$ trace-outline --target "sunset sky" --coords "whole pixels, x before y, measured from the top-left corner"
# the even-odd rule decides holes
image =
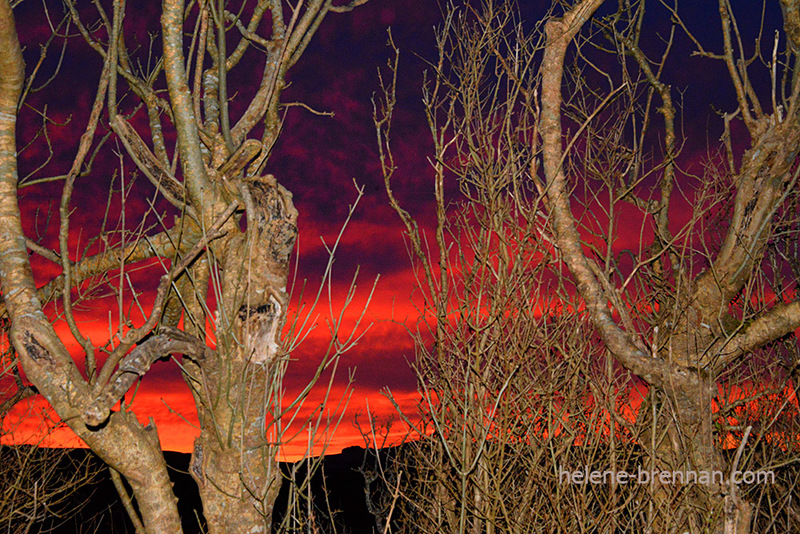
[[[432,148],[420,98],[424,62],[415,55],[435,59],[434,27],[442,20],[437,1],[373,0],[350,13],[329,15],[297,66],[290,73],[291,86],[284,94],[284,102],[302,102],[317,110],[334,112],[334,117],[317,116],[297,107],[289,111],[283,134],[266,168],[291,192],[300,215],[296,259],[298,270],[293,297],[295,310],[311,301],[327,260],[325,245],[333,243],[356,196],[353,181],[364,187],[364,195],[341,241],[334,264],[332,310],[337,314],[355,271],[359,267],[357,295],[348,315],[350,324],[359,313],[375,278],[380,277],[361,330],[372,324],[357,346],[342,358],[332,397],[336,402],[343,393],[349,371],[354,371],[353,392],[340,426],[331,440],[330,451],[364,443],[352,422],[357,412],[388,418],[396,411],[380,391],[387,387],[404,408],[412,412],[417,399],[415,378],[407,363],[414,358],[414,346],[405,328],[416,328],[419,315],[414,303],[414,277],[405,247],[401,222],[388,204],[379,167],[370,99],[378,87],[376,70],[391,56],[386,44],[388,27],[401,51],[399,101],[393,140],[398,166],[395,191],[406,208],[424,224],[432,222],[432,179],[426,158]],[[712,108],[730,111],[736,108],[722,63],[689,56],[688,40],[680,38],[664,77],[676,89],[675,100],[683,108],[682,137],[692,141],[684,147],[681,162],[686,172],[696,171],[707,149],[717,147],[723,124]],[[101,63],[76,37],[67,52],[61,76],[49,87],[29,99],[41,108],[47,102],[49,117],[56,122],[73,121],[52,131],[53,159],[37,176],[55,175],[68,169],[91,104]],[[143,423],[153,416],[165,449],[189,452],[197,432],[194,404],[174,361],[157,362],[141,383],[132,407]],[[72,205],[75,209],[72,240],[76,249],[87,241],[105,209],[109,176],[121,166],[113,140],[96,162],[92,176],[78,181]],[[59,184],[25,188],[20,193],[27,235],[55,248]],[[294,353],[286,385],[289,392],[298,392],[318,363],[330,337],[325,324],[329,306],[325,295],[312,316],[319,316],[318,326]],[[17,25],[29,70],[37,63],[38,43],[50,33],[37,2],[28,2],[18,11]],[[112,298],[87,303],[77,317],[86,334],[97,343],[108,338],[109,321],[115,326],[117,310]],[[686,20],[711,28],[702,34],[712,48],[720,44],[716,2],[686,2]],[[16,436],[29,436],[38,423],[26,414],[43,412],[45,403],[35,400],[20,405],[10,419],[17,418]],[[134,188],[125,214],[132,220],[145,210],[153,188],[142,177]],[[47,145],[40,140],[20,154],[20,176],[35,170],[47,156]],[[20,147],[30,140],[41,124],[41,116],[27,108],[21,114]],[[137,14],[137,23],[154,30],[158,24],[157,1]],[[55,264],[33,257],[40,284],[59,272]],[[532,23],[549,1],[524,1],[526,21]],[[740,23],[759,22],[760,2],[733,2],[739,12],[754,8],[759,17],[742,16]],[[77,438],[59,430],[46,444],[77,445]],[[285,449],[286,458],[295,458],[306,446],[300,441]],[[70,348],[78,352],[63,322],[57,327]],[[306,404],[309,408],[318,404],[323,392],[315,389]],[[769,11],[767,27],[774,27],[781,14]],[[308,280],[307,294],[301,301],[298,296],[303,280]],[[59,53],[54,49],[44,67],[52,67]],[[135,282],[154,274],[148,274],[132,273]],[[48,225],[46,214],[48,208],[56,210]],[[153,296],[144,295],[141,303],[152,304]],[[243,76],[251,73],[234,71],[231,77]],[[121,163],[130,171],[130,160]],[[139,221],[127,221],[130,229]]]

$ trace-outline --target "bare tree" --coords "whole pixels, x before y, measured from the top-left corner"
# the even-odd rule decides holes
[[[615,359],[650,385],[654,403],[658,395],[669,405],[671,417],[665,419],[655,454],[666,468],[707,471],[723,468],[712,406],[731,368],[758,348],[777,342],[800,326],[800,305],[786,289],[796,283],[788,266],[781,265],[772,274],[783,282],[780,289],[764,273],[767,249],[783,240],[795,240],[796,214],[794,202],[800,132],[797,114],[799,88],[794,74],[798,4],[783,1],[785,61],[777,61],[778,34],[773,55],[763,62],[772,75],[772,101],[762,102],[765,95],[757,95],[749,77],[750,57],[762,57],[758,47],[748,56],[729,1],[719,2],[724,50],[710,53],[695,39],[700,53],[725,62],[737,96],[738,110],[725,117],[728,139],[732,117],[740,114],[749,134],[749,145],[737,166],[730,149],[726,169],[704,176],[705,181],[731,183],[728,194],[735,198],[719,247],[707,244],[696,252],[671,228],[671,203],[676,190],[674,110],[670,88],[658,78],[670,46],[660,62],[647,59],[638,46],[644,5],[620,5],[618,13],[599,24],[613,33],[621,52],[632,56],[660,101],[665,126],[663,163],[658,167],[658,192],[645,202],[635,185],[641,181],[643,169],[631,160],[633,173],[619,177],[610,199],[611,206],[630,197],[656,229],[654,244],[640,252],[624,277],[618,276],[607,252],[599,262],[586,252],[572,209],[569,180],[581,166],[567,167],[562,126],[562,77],[567,48],[601,2],[582,1],[568,10],[564,17],[546,22],[547,43],[542,61],[541,115],[543,187],[559,250],[586,304],[587,312]],[[723,485],[697,488],[673,528],[733,532],[750,532],[752,507],[728,478]],[[629,280],[647,271],[656,290],[651,293],[652,316],[632,320],[636,297]],[[665,5],[678,29],[682,23],[676,5]],[[605,243],[614,243],[614,232],[603,235]],[[694,202],[706,210],[702,196]],[[691,227],[682,229],[683,234],[693,233]],[[783,235],[773,232],[783,226]],[[582,124],[592,122],[590,114]]]
[[[793,464],[796,405],[792,380],[797,368],[797,343],[792,334],[800,325],[797,285],[797,156],[800,145],[796,35],[799,5],[781,0],[784,25],[767,48],[763,25],[750,52],[729,1],[719,1],[722,51],[710,51],[691,32],[676,3],[664,1],[646,8],[667,15],[661,56],[653,60],[644,2],[610,2],[598,16],[603,0],[557,2],[539,25],[513,20],[511,2],[482,2],[446,19],[424,97],[434,147],[431,159],[437,204],[434,253],[428,251],[423,231],[394,195],[396,165],[389,146],[389,128],[394,107],[394,82],[387,82],[376,116],[387,193],[407,229],[412,257],[419,267],[421,291],[434,328],[418,341],[418,373],[425,397],[421,447],[410,465],[442,492],[430,503],[407,487],[411,512],[446,530],[477,532],[512,530],[513,513],[500,520],[503,503],[515,502],[511,484],[492,486],[480,482],[481,477],[526,480],[512,464],[543,445],[552,461],[526,464],[552,483],[558,464],[576,468],[601,464],[600,471],[634,465],[659,471],[725,474],[707,484],[649,484],[644,492],[611,484],[602,495],[529,479],[532,488],[551,492],[553,531],[725,532],[782,531],[797,514],[793,483],[759,488],[737,485],[735,471],[777,469]],[[672,89],[662,78],[675,52],[675,35],[688,35],[698,55],[726,64],[739,107],[722,115],[726,135],[697,178],[679,168],[681,144]],[[548,405],[541,400],[532,401],[521,392],[559,399],[542,423],[552,432],[523,431],[533,451],[514,448],[507,439],[520,424],[514,418]],[[575,452],[576,438],[603,441],[604,454],[588,459]],[[570,326],[578,333],[588,320],[600,344],[565,342]],[[640,406],[625,406],[619,395],[639,388],[647,385],[647,400]],[[760,65],[771,80],[771,90],[760,95],[750,73]],[[559,302],[566,311],[545,321],[536,311],[542,302]],[[571,442],[554,440],[553,426],[568,435],[573,416],[577,425]],[[449,205],[447,183],[455,177],[462,200]],[[678,196],[691,199],[690,217],[682,217]],[[601,404],[596,411],[579,409],[579,398]],[[609,354],[607,373],[590,373]],[[737,138],[733,125],[739,119],[748,133]],[[588,519],[599,499],[603,519]],[[553,353],[568,361],[577,354],[582,363],[559,364]],[[758,425],[757,405],[766,410],[766,421]],[[536,490],[526,496],[540,512]],[[439,506],[428,516],[420,502]],[[530,366],[552,378],[542,383]],[[638,241],[633,248],[619,245],[621,239]],[[603,428],[588,421],[614,421]]]
[[[147,47],[132,43],[147,38],[128,27],[133,15],[125,1],[82,3],[68,0],[59,9],[43,3],[53,34],[47,45],[78,35],[103,62],[95,98],[68,172],[53,177],[37,171],[18,178],[16,127],[46,55],[26,70],[12,11],[20,2],[0,2],[0,276],[4,310],[11,323],[11,339],[25,375],[75,433],[131,486],[136,507],[129,506],[137,531],[173,533],[182,531],[155,424],[142,425],[126,407],[123,396],[156,360],[177,353],[184,355],[182,370],[196,402],[201,429],[193,450],[191,473],[199,487],[209,532],[265,532],[270,529],[274,501],[281,483],[276,454],[311,385],[355,339],[341,333],[330,346],[313,381],[297,399],[284,399],[283,379],[290,354],[304,333],[302,320],[287,325],[289,262],[297,232],[297,214],[290,192],[265,170],[283,121],[281,98],[288,70],[297,63],[325,16],[351,10],[367,0],[334,4],[332,0],[239,2],[166,0],[161,4],[160,31]],[[91,245],[76,253],[71,236],[72,194],[108,140],[117,138],[127,157],[121,159],[117,194],[123,207],[117,221],[107,213]],[[25,237],[18,199],[19,187],[61,181],[58,242],[54,251]],[[107,342],[89,339],[76,318],[76,305],[93,297],[91,288],[102,288],[116,299],[119,318]],[[133,231],[124,220],[130,160],[171,208],[132,215],[141,222]],[[139,261],[162,270],[151,308],[146,311],[129,275]],[[57,264],[60,273],[37,289],[29,258],[29,250]],[[50,322],[63,319],[82,351],[80,368]],[[239,88],[232,71],[261,63],[257,86]],[[143,324],[133,325],[129,307],[142,306]],[[239,89],[250,97],[237,108],[230,97]],[[44,109],[45,127],[38,141],[48,142],[47,129],[51,124]],[[213,350],[205,341],[211,333],[217,340]],[[322,283],[330,282],[330,263]],[[110,409],[123,398],[122,410]],[[340,317],[330,327],[338,331]]]

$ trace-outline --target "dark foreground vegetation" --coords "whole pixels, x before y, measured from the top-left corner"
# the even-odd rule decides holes
[[[78,468],[85,474],[81,483],[67,486],[57,502],[41,503],[47,509],[36,514],[37,520],[29,522],[30,512],[0,517],[0,532],[19,532],[64,534],[89,533],[119,534],[136,532],[115,488],[107,467],[88,449],[57,450],[2,446],[0,450],[0,462],[4,467],[20,458],[27,458],[27,463],[34,466],[26,480],[33,481],[46,479],[38,470],[46,468],[62,481]],[[320,532],[334,531],[330,524],[336,524],[336,532],[368,533],[374,522],[368,511],[364,497],[364,480],[360,472],[366,452],[358,447],[349,447],[339,454],[329,455],[315,473],[306,494],[312,496],[315,519]],[[197,486],[189,474],[190,454],[165,451],[170,476],[178,502],[178,507],[184,532],[191,534],[206,531]],[[305,467],[301,461],[298,465],[282,464],[282,472],[286,477],[276,505],[275,527],[280,524],[286,512],[290,472],[296,467],[296,478],[301,486],[306,474]],[[14,491],[13,472],[7,472],[0,482],[0,489],[7,495]],[[28,488],[21,488],[24,499],[33,499],[32,485]],[[49,463],[55,452],[58,456],[58,463]],[[3,508],[0,504],[0,512],[9,512]]]
[[[455,488],[458,475],[443,464],[437,471],[430,462],[438,456],[435,450],[428,450],[426,455],[419,454],[420,442],[376,451],[354,446],[326,457],[314,469],[310,484],[306,484],[308,461],[281,464],[284,479],[275,510],[272,532],[281,532],[291,493],[301,500],[288,526],[318,533],[383,533],[388,519],[390,532],[426,533],[422,515],[413,513],[414,492],[427,491],[432,476],[448,477]],[[22,477],[16,476],[19,470],[5,469],[0,484],[5,500],[0,501],[0,532],[42,534],[135,533],[134,528],[105,465],[87,449],[54,450],[24,446],[14,447],[3,446],[0,450],[0,460],[5,468],[12,464],[31,470]],[[603,483],[593,484],[568,482],[561,471],[608,471],[613,464],[616,471],[635,473],[648,469],[647,451],[639,446],[623,446],[611,455],[607,447],[587,445],[576,447],[562,457],[577,462],[573,465],[555,465],[552,458],[530,449],[527,460],[517,467],[528,469],[535,462],[538,466],[535,496],[528,502],[515,503],[514,511],[519,518],[548,511],[543,501],[560,502],[566,497],[581,509],[550,510],[549,515],[567,514],[563,521],[568,524],[581,517],[611,517],[605,510],[609,507],[618,510],[610,532],[631,532],[646,521],[646,507],[642,506],[653,487],[633,480],[625,484]],[[189,474],[190,454],[167,452],[166,456],[184,533],[207,532],[197,487]],[[740,485],[738,491],[767,508],[780,508],[780,502],[797,500],[800,474],[796,463],[773,468],[774,479],[764,482]],[[69,481],[54,498],[25,513],[9,513],[8,496],[13,493],[32,499],[37,492],[52,494],[53,487],[26,488],[18,481],[23,478],[29,481]],[[763,513],[755,521],[767,531],[777,527],[797,533],[800,523],[794,513],[784,513],[775,518]],[[512,486],[530,474],[513,472],[503,483]],[[692,483],[681,486],[686,494],[694,491]],[[727,461],[733,461],[736,451],[729,449]],[[291,480],[300,491],[290,492]],[[553,524],[552,520],[542,517],[542,524]],[[445,508],[447,496],[439,495]],[[81,472],[80,480],[73,475]],[[41,472],[47,466],[49,473]]]

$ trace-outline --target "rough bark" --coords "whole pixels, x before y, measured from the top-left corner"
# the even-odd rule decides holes
[[[298,60],[327,13],[349,11],[367,0],[356,0],[335,7],[331,0],[300,1],[290,6],[282,2],[255,2],[246,25],[224,10],[225,2],[188,4],[199,16],[194,48],[186,45],[187,3],[181,0],[163,0],[161,20],[163,57],[146,76],[133,67],[135,52],[126,48],[123,27],[125,2],[114,2],[111,15],[98,2],[98,25],[85,24],[75,2],[67,1],[70,17],[88,45],[102,57],[104,66],[93,108],[62,196],[59,255],[29,242],[28,246],[61,266],[63,272],[38,290],[34,285],[18,209],[14,120],[25,75],[8,0],[3,0],[0,16],[0,173],[0,279],[3,295],[0,311],[12,320],[12,338],[27,376],[80,437],[131,484],[147,532],[181,532],[177,511],[153,423],[143,428],[130,413],[111,413],[111,408],[156,359],[176,351],[183,353],[187,381],[196,400],[201,429],[192,460],[192,474],[200,487],[208,528],[213,533],[269,531],[280,479],[276,458],[282,435],[275,430],[281,407],[281,383],[286,364],[281,335],[286,318],[288,263],[297,233],[297,215],[290,193],[262,170],[280,130],[279,104],[287,70]],[[172,226],[162,221],[163,231],[75,261],[69,259],[70,194],[100,125],[106,120],[137,167],[180,213]],[[154,306],[142,327],[128,329],[114,345],[104,367],[94,372],[94,348],[71,315],[71,290],[89,278],[156,256],[172,263],[171,271],[160,280]],[[267,52],[261,84],[235,124],[230,124],[228,75],[253,43],[260,43]],[[71,333],[85,349],[89,379],[84,378],[42,311],[42,303],[61,298]],[[152,147],[133,126],[137,110],[129,117],[118,116],[117,77],[122,77],[146,109]],[[208,317],[217,337],[217,351],[204,347],[210,277],[221,275],[215,288],[216,317]],[[172,156],[162,125],[171,122],[178,141]],[[260,140],[246,138],[262,120],[267,124]],[[240,38],[232,52],[225,47],[232,34]],[[182,317],[186,333],[175,331]],[[268,38],[258,36],[266,25]],[[186,49],[193,53],[187,66]]]
[[[290,194],[269,176],[250,180],[245,185],[249,220],[247,233],[231,237],[220,251],[222,262],[222,292],[226,297],[219,309],[217,368],[211,369],[200,361],[200,376],[192,377],[202,384],[198,390],[210,392],[202,398],[201,435],[195,442],[191,472],[199,486],[204,505],[204,512],[211,532],[269,532],[274,502],[280,487],[274,426],[280,407],[275,382],[283,362],[281,335],[288,303],[286,288],[289,260],[296,236],[297,214]]]
[[[650,383],[661,382],[666,375],[667,369],[662,363],[654,361],[634,344],[613,320],[602,286],[595,276],[582,249],[581,239],[572,216],[567,180],[562,166],[561,89],[565,55],[570,42],[595,10],[602,4],[602,0],[581,2],[561,19],[550,19],[545,26],[547,42],[542,63],[542,89],[541,126],[543,167],[547,184],[547,202],[553,218],[553,223],[564,260],[577,283],[579,292],[586,302],[593,320],[608,347],[627,367]]]

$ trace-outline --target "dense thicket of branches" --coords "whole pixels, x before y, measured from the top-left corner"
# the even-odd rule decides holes
[[[558,3],[537,22],[521,19],[513,3],[486,1],[451,9],[438,34],[438,52],[423,98],[433,139],[432,174],[437,204],[434,252],[428,252],[426,236],[393,194],[401,187],[390,145],[390,126],[395,107],[396,63],[391,63],[375,117],[389,201],[404,222],[425,303],[416,367],[424,400],[421,424],[412,430],[425,437],[383,472],[388,489],[373,507],[382,522],[402,531],[413,523],[423,531],[484,532],[782,532],[797,528],[797,403],[793,383],[799,355],[794,331],[800,326],[797,255],[800,128],[800,78],[797,74],[799,5],[796,1],[765,2],[761,25],[740,24],[730,2],[720,0],[711,21],[684,21],[677,2],[583,0]],[[671,63],[689,52],[723,64],[731,80],[732,108],[722,112],[723,140],[707,154],[700,174],[681,166],[699,153],[681,154],[681,147],[706,144],[683,137],[677,126],[676,91],[665,78]],[[601,471],[656,470],[722,474],[708,484],[567,484],[558,474],[586,468]],[[736,484],[736,470],[773,471],[777,484]],[[721,29],[716,49],[691,32],[697,23]],[[404,486],[398,472],[415,473]]]

